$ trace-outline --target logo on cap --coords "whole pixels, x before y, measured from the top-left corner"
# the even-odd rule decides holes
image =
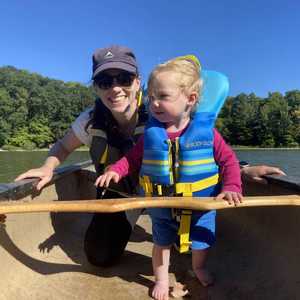
[[[109,51],[105,54],[104,59],[108,59],[114,57],[113,53]]]

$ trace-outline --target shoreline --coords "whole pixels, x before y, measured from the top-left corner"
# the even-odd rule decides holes
[[[251,147],[247,147],[231,146],[233,150],[267,150],[265,151],[270,150],[300,150],[300,147],[296,147],[292,148],[288,147],[274,148],[267,148]],[[20,149],[8,150],[0,149],[0,152],[47,152],[51,149],[34,149],[30,150]],[[77,151],[89,151],[89,148],[87,147],[83,147],[85,148],[81,148],[74,150]]]
[[[300,147],[291,148],[289,147],[273,148],[266,148],[250,147],[238,147],[232,146],[232,149],[235,150],[267,150],[265,151],[270,150],[276,150],[274,151],[279,150],[300,150]]]
[[[36,149],[28,150],[22,149],[6,150],[0,149],[0,152],[49,152],[50,149]],[[76,148],[75,152],[77,151],[81,152],[82,151],[90,151],[88,150],[90,149],[86,148],[79,149],[81,148],[77,149]]]

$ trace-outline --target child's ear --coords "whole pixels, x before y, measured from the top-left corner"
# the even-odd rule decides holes
[[[191,92],[188,97],[188,105],[193,106],[196,104],[198,98],[198,94],[195,92]]]

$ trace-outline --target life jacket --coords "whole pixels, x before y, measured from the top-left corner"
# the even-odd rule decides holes
[[[185,132],[173,142],[169,141],[164,125],[154,118],[150,119],[145,129],[144,136],[144,149],[143,160],[140,175],[140,185],[143,191],[146,196],[216,196],[219,192],[220,188],[219,177],[219,169],[214,159],[213,150],[213,130],[216,119],[228,93],[228,81],[226,77],[219,73],[211,71],[203,71],[204,85],[204,89],[199,106]],[[180,224],[178,233],[180,236],[180,252],[188,251],[190,243],[189,240],[189,234],[192,210],[181,210]],[[210,92],[210,88],[218,89]]]
[[[96,171],[97,175],[98,176],[102,174],[107,166],[115,162],[130,150],[137,141],[139,137],[143,134],[145,124],[148,119],[148,114],[145,107],[142,103],[140,94],[138,101],[139,108],[138,113],[138,119],[136,128],[132,137],[125,138],[119,130],[118,125],[108,108],[107,109],[100,99],[96,99],[94,110],[93,122],[87,131],[92,135],[92,140],[90,148],[90,155]],[[136,194],[136,187],[138,183],[138,174],[132,174],[132,176],[128,176],[125,178],[117,185],[111,184],[112,188],[118,191],[122,191],[131,194]],[[102,190],[98,187],[98,197]]]

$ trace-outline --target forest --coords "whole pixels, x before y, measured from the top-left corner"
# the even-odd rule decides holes
[[[87,107],[93,105],[95,97],[91,84],[85,85],[75,82],[66,82],[49,78],[10,66],[0,67],[0,148],[10,150],[21,148],[27,150],[47,148],[64,134],[74,119]],[[284,95],[276,91],[270,92],[266,98],[261,98],[252,93],[247,95],[243,93],[233,97],[228,97],[217,121],[216,126],[228,143],[235,146],[256,147],[299,147],[300,143],[300,90],[287,91]]]

